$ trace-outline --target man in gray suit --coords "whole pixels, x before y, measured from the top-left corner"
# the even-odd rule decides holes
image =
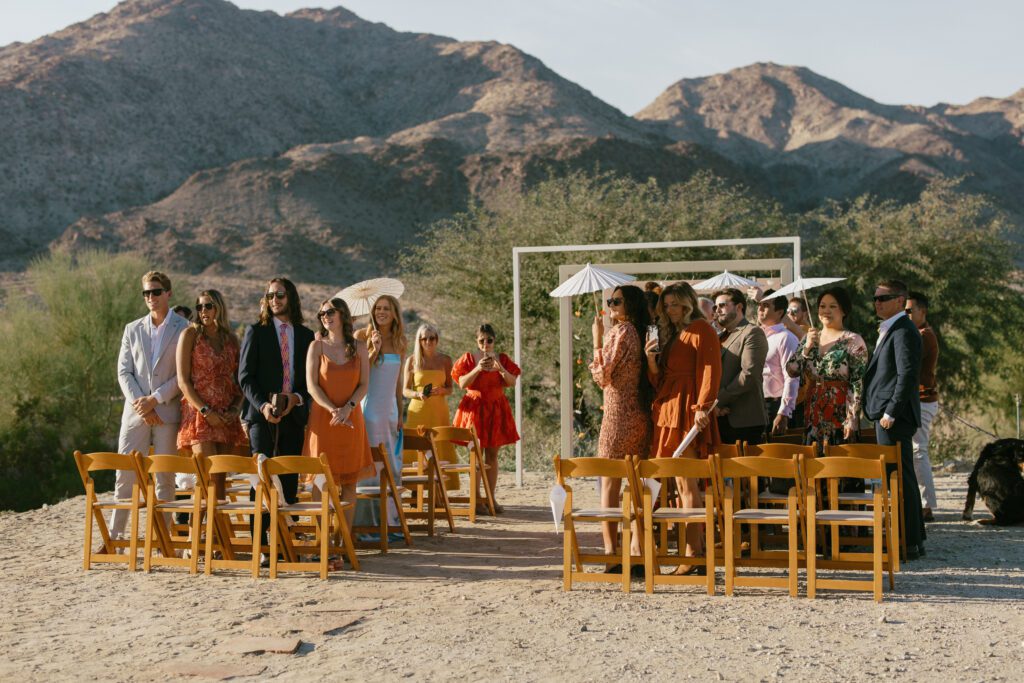
[[[147,455],[151,445],[158,454],[177,453],[176,438],[180,420],[180,392],[177,381],[176,348],[179,335],[188,325],[187,321],[169,310],[171,281],[165,274],[151,270],[142,277],[142,294],[149,311],[147,315],[126,325],[123,335],[118,360],[118,380],[125,399],[117,452],[126,453],[137,450]],[[120,499],[129,499],[136,478],[133,472],[118,471],[115,482],[115,496]],[[162,473],[157,478],[156,495],[159,500],[173,500],[175,495],[174,477],[173,473]],[[115,510],[110,525],[111,536],[116,539],[123,534],[129,514],[129,510]]]
[[[722,443],[733,443],[740,440],[753,444],[761,444],[767,423],[763,393],[763,370],[768,350],[768,343],[764,330],[746,320],[746,297],[739,289],[729,288],[715,293],[715,310],[716,322],[724,330],[720,337],[722,348],[722,373],[717,405],[718,423]]]

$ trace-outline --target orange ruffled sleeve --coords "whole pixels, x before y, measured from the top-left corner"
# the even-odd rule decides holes
[[[701,325],[697,331],[698,340],[696,369],[700,384],[698,388],[697,400],[691,409],[705,411],[710,409],[711,405],[717,398],[722,374],[721,355],[721,344],[711,325]]]
[[[503,353],[499,354],[499,361],[506,371],[515,376],[520,376],[522,372],[521,369],[510,357]]]
[[[476,365],[470,352],[467,352],[456,361],[451,371],[451,376],[457,385],[459,380],[459,379],[470,372]]]

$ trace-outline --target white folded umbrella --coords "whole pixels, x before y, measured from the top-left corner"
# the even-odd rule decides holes
[[[583,294],[600,292],[608,288],[612,288],[635,281],[635,276],[630,275],[592,265],[588,262],[585,267],[549,293],[551,297],[558,298],[569,297]],[[595,308],[600,311],[600,305],[595,295]]]
[[[383,295],[389,295],[397,298],[401,296],[404,291],[404,284],[399,280],[392,278],[375,278],[354,284],[338,292],[334,297],[343,299],[349,307],[352,317],[369,314],[377,299]]]
[[[720,274],[708,279],[693,285],[694,290],[699,291],[714,291],[725,288],[739,288],[756,287],[761,285],[757,281],[745,278],[725,270]]]

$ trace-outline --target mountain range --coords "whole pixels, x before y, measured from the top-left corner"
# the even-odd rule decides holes
[[[706,78],[679,80],[634,116],[628,116],[513,46],[490,42],[462,42],[436,35],[398,32],[339,8],[302,10],[285,15],[239,9],[223,0],[127,0],[110,11],[30,43],[0,46],[0,230],[6,248],[0,267],[15,271],[46,248],[95,246],[141,251],[166,267],[196,273],[261,276],[282,272],[301,273],[305,280],[332,281],[341,269],[355,277],[389,270],[399,246],[416,239],[424,226],[506,189],[523,189],[552,173],[598,168],[671,183],[706,169],[799,210],[869,192],[903,201],[913,199],[932,175],[965,175],[964,189],[989,193],[1024,226],[1024,89],[1008,97],[926,108],[880,104],[805,68],[761,63]]]

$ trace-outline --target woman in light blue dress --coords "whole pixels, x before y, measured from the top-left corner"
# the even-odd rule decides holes
[[[374,302],[368,326],[356,332],[356,338],[367,342],[370,364],[369,389],[361,405],[370,446],[385,445],[397,485],[401,483],[402,455],[402,428],[403,396],[401,374],[405,359],[406,343],[400,307],[396,298],[384,294]],[[357,501],[355,524],[359,526],[379,526],[378,506],[372,501]],[[397,511],[393,503],[388,502],[389,524],[395,526],[399,524]],[[378,486],[378,478],[359,481],[358,486]]]

